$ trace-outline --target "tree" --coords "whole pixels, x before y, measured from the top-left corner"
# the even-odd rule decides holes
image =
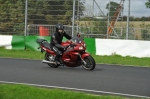
[[[13,32],[18,34],[22,34],[24,30],[24,26],[25,14],[25,0],[1,0],[0,3],[1,3],[0,10],[0,11],[2,15],[0,17],[0,23],[1,21],[0,26],[1,28],[0,31],[6,32],[5,31],[9,32]],[[38,22],[37,20],[35,21],[36,20],[31,21],[31,19],[34,19],[38,17],[44,17],[44,13],[45,13],[42,9],[47,10],[45,9],[47,8],[42,6],[40,9],[39,6],[40,5],[45,5],[46,2],[39,1],[33,0],[32,1],[28,0],[30,3],[28,5],[28,11],[29,17],[28,15],[29,21],[28,19],[29,23],[33,23]],[[38,10],[39,9],[41,10]]]
[[[94,25],[93,30],[95,35],[96,34],[100,34],[104,36],[105,34],[106,36],[107,30],[107,21],[105,19],[99,20],[100,19],[95,19],[93,23]]]
[[[142,27],[141,32],[141,36],[143,39],[144,40],[150,40],[150,33],[149,35],[150,24],[147,24],[146,26],[145,21],[143,21],[142,24],[140,24],[141,29]]]
[[[47,15],[48,9],[48,1],[36,0],[28,0],[28,24],[47,24],[48,22],[46,20],[45,16]]]
[[[71,20],[73,13],[72,14],[73,10],[72,12],[73,4],[73,0],[60,0],[62,1],[58,0],[54,0],[52,1],[48,1],[49,6],[48,8],[49,10],[47,14],[46,19],[50,22],[48,23],[55,24],[59,22],[65,24],[71,24]],[[83,16],[84,6],[84,2],[80,0],[79,1],[79,16],[77,16],[75,17],[80,17],[82,14]],[[77,15],[78,7],[78,0],[76,0],[75,15]]]
[[[20,27],[24,24],[21,23],[25,23],[22,21],[24,21],[24,17],[23,12],[25,12],[21,9],[24,9],[23,2],[25,0],[10,0],[12,1],[8,0],[1,0],[0,3],[1,3],[0,10],[1,15],[0,16],[0,27],[1,27],[0,31],[9,31],[7,32],[11,31],[11,32],[16,30],[18,30],[12,27]],[[21,27],[20,29],[22,29]]]
[[[117,8],[118,8],[119,4],[115,2],[112,2],[111,0],[110,5],[109,5],[109,3],[106,5],[106,9],[109,11],[109,14],[110,16],[113,17],[115,13],[117,11]],[[109,6],[110,6],[110,9],[109,9]],[[108,13],[107,16],[108,16]],[[110,11],[109,10],[110,10]]]
[[[149,1],[144,4],[147,6],[145,7],[150,8],[150,0],[147,0]]]

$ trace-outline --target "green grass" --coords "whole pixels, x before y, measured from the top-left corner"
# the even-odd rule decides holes
[[[128,57],[123,57],[119,55],[114,54],[110,56],[100,56],[92,54],[92,55],[94,58],[96,62],[96,63],[107,64],[112,64],[125,65],[132,66],[130,65],[135,66],[139,66],[150,67],[150,58],[141,58],[126,56]],[[40,60],[44,59],[44,53],[38,52],[40,51],[26,50],[8,50],[1,48],[0,49],[0,57],[4,57],[7,58],[5,57],[14,58],[23,58],[32,59],[36,59]]]
[[[94,55],[93,56],[95,59],[97,63],[110,64],[124,65],[129,66],[135,66],[146,67],[150,67],[150,58],[146,57],[141,58],[126,56],[127,57],[123,57],[119,55],[104,56],[100,56]]]
[[[89,94],[83,92],[69,91],[69,90],[53,89],[42,88],[31,86],[24,85],[20,85],[4,84],[0,84],[0,99],[126,99],[125,97],[115,96],[101,96]]]

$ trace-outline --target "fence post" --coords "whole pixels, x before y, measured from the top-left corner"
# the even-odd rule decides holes
[[[129,26],[130,28],[129,24],[130,12],[130,0],[129,0],[128,11],[127,24],[126,37],[127,41],[129,37]]]
[[[74,29],[75,17],[75,0],[73,0],[73,11],[72,24],[72,36],[74,36]]]
[[[26,0],[25,7],[25,27],[24,36],[28,35],[27,34],[27,21],[28,11],[28,7],[27,9],[28,5],[28,0]]]

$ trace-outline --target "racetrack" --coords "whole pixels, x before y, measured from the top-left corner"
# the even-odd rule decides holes
[[[4,58],[0,58],[0,82],[10,83],[17,82],[15,83],[20,83],[33,84],[39,86],[52,87],[77,90],[92,92],[99,94],[113,94],[138,97],[150,98],[150,68],[142,67],[131,67],[125,66],[109,65],[97,64],[95,69],[92,71],[87,71],[82,68],[83,67],[71,68],[67,67],[51,68],[46,64],[42,63],[38,60],[18,59]]]

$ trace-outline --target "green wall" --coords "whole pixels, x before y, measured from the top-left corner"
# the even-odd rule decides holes
[[[13,36],[12,43],[11,42],[12,46],[12,49],[22,49],[20,50],[25,49],[30,49],[38,51],[40,50],[36,48],[40,47],[39,46],[39,44],[35,41],[38,39],[44,39],[48,40],[49,43],[50,41],[50,36]],[[90,53],[96,54],[94,53],[96,53],[95,40],[94,38],[84,38],[85,44],[86,42],[87,50],[86,51]],[[63,41],[65,41],[68,39],[64,38],[63,37]]]
[[[23,36],[13,36],[11,44],[12,45],[12,49],[21,49],[21,50],[25,48],[25,37]]]

